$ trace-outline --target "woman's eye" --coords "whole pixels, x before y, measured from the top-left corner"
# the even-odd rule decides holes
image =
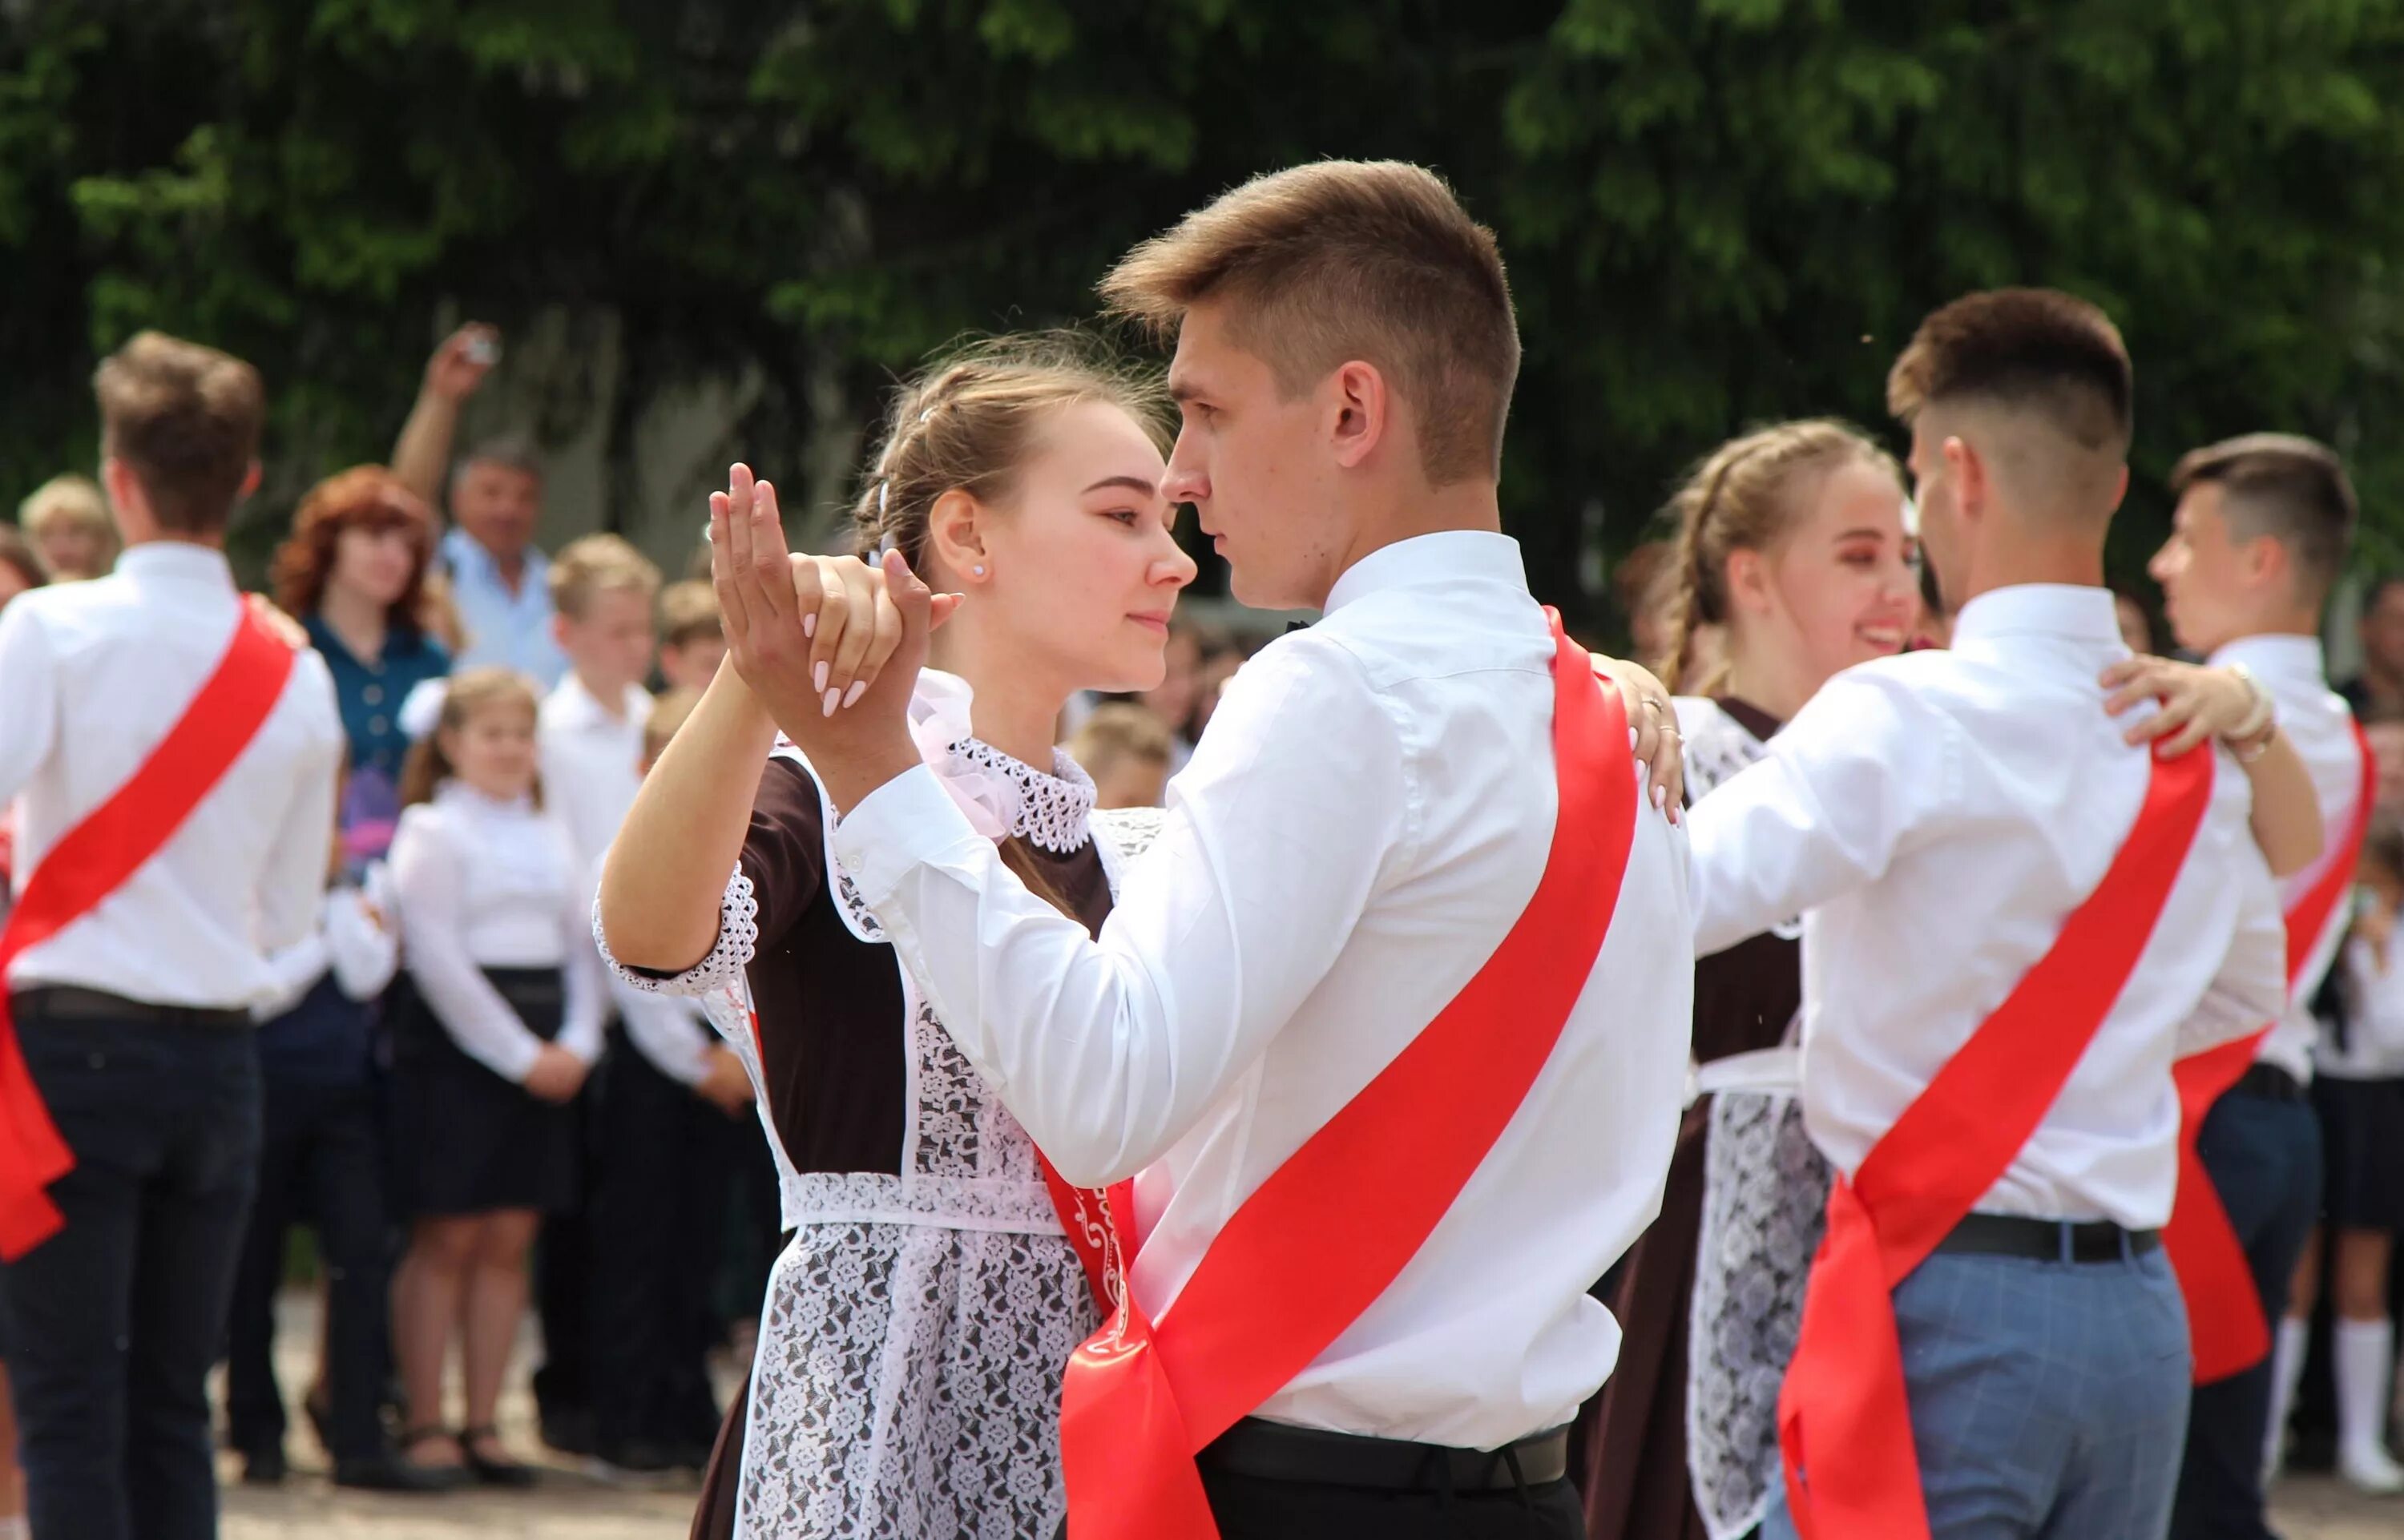
[[[1108,511],[1107,516],[1127,527],[1134,527],[1140,522],[1141,514],[1137,511],[1126,508]]]

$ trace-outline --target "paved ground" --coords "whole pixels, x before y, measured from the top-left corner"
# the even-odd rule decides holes
[[[547,1470],[542,1484],[532,1492],[482,1492],[409,1497],[336,1491],[321,1475],[323,1457],[302,1423],[290,1437],[289,1453],[300,1470],[282,1488],[263,1491],[237,1485],[238,1465],[229,1458],[225,1468],[225,1540],[680,1540],[687,1533],[692,1504],[692,1490],[634,1492],[601,1486],[563,1462]],[[2404,1499],[2379,1503],[2358,1497],[2324,1477],[2288,1480],[2280,1491],[2276,1519],[2286,1540],[2395,1540],[2404,1533]],[[288,1398],[298,1393],[314,1337],[314,1299],[294,1295],[282,1310],[279,1351]],[[524,1377],[532,1353],[523,1351],[503,1411],[504,1435],[522,1456],[538,1453]]]

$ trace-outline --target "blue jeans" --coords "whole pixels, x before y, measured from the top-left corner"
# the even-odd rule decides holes
[[[2185,1309],[2167,1259],[2159,1250],[2131,1261],[2082,1264],[1948,1253],[1934,1254],[1897,1286],[1894,1297],[1931,1540],[2156,1540],[2167,1531],[2186,1429],[2191,1365]],[[1765,1540],[1794,1540],[1796,1532],[1781,1498],[1761,1527]]]
[[[2233,1091],[2215,1103],[2200,1132],[2198,1151],[2246,1255],[2267,1319],[2274,1324],[2284,1313],[2292,1275],[2318,1212],[2323,1173],[2319,1123],[2310,1101],[2282,1101]],[[2178,1540],[2271,1540],[2261,1480],[2273,1369],[2267,1358],[2246,1372],[2195,1389],[2172,1531]]]
[[[19,1020],[17,1029],[28,1070],[77,1164],[49,1191],[66,1220],[62,1231],[0,1270],[0,1305],[6,1305],[7,1373],[18,1416],[32,1533],[77,1540],[210,1540],[217,1533],[216,1480],[205,1380],[224,1328],[260,1150],[260,1083],[255,1044],[248,1029],[95,1020]]]

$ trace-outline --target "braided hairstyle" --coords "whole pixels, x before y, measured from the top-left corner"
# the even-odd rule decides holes
[[[856,553],[869,560],[889,541],[923,577],[931,509],[945,493],[959,489],[988,504],[1008,499],[1041,419],[1059,409],[1090,401],[1118,406],[1140,425],[1165,455],[1168,449],[1167,399],[1160,376],[1119,360],[1096,338],[1069,329],[999,337],[967,343],[929,365],[898,392],[853,511]]]
[[[1669,653],[1659,673],[1673,693],[1708,693],[1725,684],[1727,669],[1725,662],[1705,677],[1688,679],[1693,637],[1698,627],[1729,620],[1726,578],[1727,558],[1738,550],[1766,551],[1779,544],[1809,504],[1807,484],[1855,459],[1875,466],[1902,482],[1895,459],[1862,431],[1839,420],[1823,418],[1786,422],[1759,428],[1724,443],[1697,466],[1666,510],[1678,524],[1672,567]]]

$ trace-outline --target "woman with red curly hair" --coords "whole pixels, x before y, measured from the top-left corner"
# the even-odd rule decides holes
[[[422,623],[424,593],[433,544],[432,517],[417,496],[383,466],[361,466],[334,474],[308,492],[295,515],[292,533],[274,556],[272,576],[276,603],[300,620],[332,672],[352,757],[341,817],[344,854],[355,863],[379,859],[390,842],[399,807],[398,787],[410,742],[400,721],[402,703],[419,683],[449,674],[451,656]]]

